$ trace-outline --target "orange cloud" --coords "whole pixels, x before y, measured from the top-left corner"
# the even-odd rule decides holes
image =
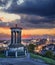
[[[46,34],[51,35],[55,35],[55,28],[51,28],[53,29],[23,29],[22,32],[22,37],[26,37],[25,38],[29,37],[33,35],[42,35]],[[1,34],[3,38],[3,35],[7,35],[10,36],[11,34],[11,29],[10,31],[9,27],[0,27],[0,36],[1,38]]]
[[[0,34],[5,34],[10,35],[10,29],[7,27],[0,27]]]
[[[27,29],[22,31],[22,36],[23,34],[26,35],[42,35],[46,34],[51,35],[55,35],[55,28],[49,29],[40,29],[36,28],[38,29]]]

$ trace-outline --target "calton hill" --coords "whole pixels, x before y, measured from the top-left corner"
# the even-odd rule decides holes
[[[24,45],[22,44],[21,43],[22,39],[21,41],[21,36],[22,28],[18,27],[16,23],[15,27],[12,27],[10,28],[11,32],[11,40],[9,41],[10,40],[6,41],[7,40],[0,41],[0,61],[1,65],[5,63],[5,65],[7,64],[8,65],[14,65],[12,64],[19,65],[17,64],[21,65],[19,64],[24,65],[24,64],[31,65],[29,64],[34,65],[39,65],[37,64],[42,65],[49,65],[47,64],[51,65],[55,65],[55,44],[54,43],[55,41],[51,40],[51,44],[49,38],[45,39],[40,39],[34,40],[32,39],[29,44]]]
[[[40,52],[40,48],[38,51],[39,44],[35,44],[31,43],[28,45],[26,45],[27,53],[28,56],[28,52],[30,54],[29,59],[31,59],[36,62],[39,62],[39,60],[41,64],[43,61],[48,65],[48,64],[51,65],[55,65],[55,52],[54,54],[53,50],[54,52],[55,50],[54,50],[55,48],[55,44],[48,44],[47,46],[42,47],[42,50]],[[5,52],[4,49],[1,48],[0,51],[0,58],[12,58],[10,59],[14,58],[15,60],[15,57],[10,56],[12,57],[6,57],[4,53]],[[21,58],[25,58],[27,56],[22,55],[24,56],[18,57],[18,59]],[[54,48],[54,49],[51,48],[54,46]],[[48,48],[46,51],[46,47]],[[3,39],[3,41],[4,41],[4,40]],[[37,52],[36,53],[36,51],[37,51]]]
[[[44,46],[42,49],[43,50],[39,52],[35,52],[35,48],[38,49],[38,45],[33,44],[29,44],[28,49],[30,53],[31,58],[36,59],[34,60],[38,59],[38,58],[43,60],[47,63],[51,65],[55,65],[55,53],[54,53],[52,49],[51,51],[52,46],[50,49],[46,50]],[[50,44],[49,46],[53,45],[55,47],[55,44]],[[55,48],[53,49],[55,50]]]
[[[0,0],[0,65],[55,65],[55,0]]]

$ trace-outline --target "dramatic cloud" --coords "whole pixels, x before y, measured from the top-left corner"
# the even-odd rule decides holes
[[[12,5],[10,5],[10,8],[8,8],[8,11],[13,13],[26,13],[26,14],[36,14],[36,15],[42,15],[42,16],[54,16],[55,15],[55,0],[21,0],[19,1],[19,0],[13,0],[13,1],[11,0],[12,1]],[[18,4],[17,4],[17,1],[18,1]],[[21,4],[20,3],[21,3]],[[20,5],[19,4],[20,4]]]
[[[16,24],[19,26],[17,27],[22,27],[23,28],[22,33],[22,37],[25,36],[23,37],[27,36],[26,37],[30,36],[43,35],[55,35],[55,0],[0,0],[0,39],[5,39],[6,37],[6,39],[10,38],[10,33],[11,35],[10,31],[10,27],[16,26],[14,25]]]
[[[11,5],[13,0],[0,0],[0,9],[8,9]]]
[[[44,16],[42,15],[47,16],[54,16],[55,14],[55,0],[0,0],[0,10],[2,6],[5,10],[6,10],[13,13],[21,13],[32,14],[40,15]]]
[[[8,14],[11,15],[11,16],[12,17],[8,16],[8,20],[6,17],[5,15],[5,17],[6,19],[2,18],[0,18],[0,20],[3,20],[1,21],[0,22],[0,26],[9,26],[10,27],[15,25],[16,23],[19,27],[26,28],[54,28],[55,26],[55,19],[53,19],[45,17],[34,15],[23,15],[25,14],[14,15],[12,16],[12,14]],[[16,16],[18,17],[15,17]],[[6,20],[6,21],[5,22],[5,20]]]
[[[18,0],[17,3],[19,5],[20,5],[25,1],[23,0]]]
[[[34,15],[20,15],[21,17],[20,23],[21,21],[21,27],[22,25],[24,29],[25,27],[28,28],[54,28],[55,26],[55,19],[53,19],[45,17]],[[19,25],[18,20],[16,20],[16,21]]]
[[[10,23],[4,23],[0,22],[0,26],[4,26],[8,25],[11,26],[16,23],[19,25],[17,26],[22,26],[24,28],[33,28],[31,27],[35,28],[39,27],[37,28],[54,28],[55,27],[54,23],[55,25],[55,0],[0,0],[0,10],[4,12],[5,14],[4,17],[3,17],[4,16],[0,17],[0,20],[4,21],[4,19],[3,18],[5,18],[7,16],[9,17],[5,19],[9,19]],[[15,15],[20,16],[20,19],[18,19]],[[6,15],[5,11],[6,13],[7,11],[9,15]],[[14,15],[15,17],[12,16],[13,13]],[[5,21],[8,22],[8,20]]]
[[[0,21],[5,22],[10,22],[15,20],[18,19],[18,20],[22,18],[21,17],[20,15],[12,14],[7,13],[3,12],[0,11]]]

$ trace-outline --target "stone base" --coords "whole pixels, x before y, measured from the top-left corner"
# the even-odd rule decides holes
[[[6,50],[6,57],[16,57],[24,55],[26,55],[26,49],[25,51],[24,47],[20,47],[18,48],[9,48],[9,50]]]

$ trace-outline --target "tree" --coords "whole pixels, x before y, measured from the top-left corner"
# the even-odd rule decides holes
[[[33,44],[29,44],[28,49],[29,52],[34,52],[35,45]]]
[[[53,58],[53,52],[49,50],[47,52],[46,50],[45,56],[49,58]]]

